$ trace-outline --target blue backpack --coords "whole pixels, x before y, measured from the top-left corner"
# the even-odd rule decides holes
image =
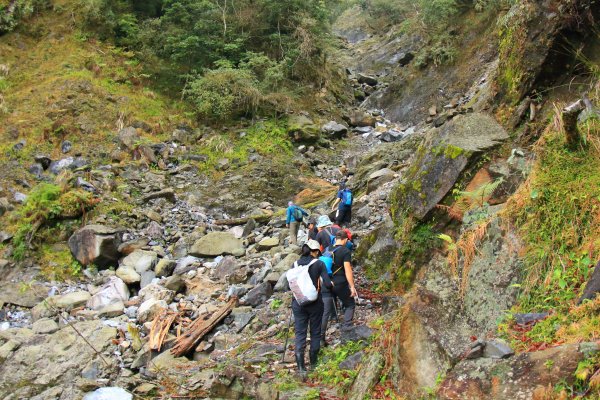
[[[329,229],[325,228],[324,230],[329,236],[330,242],[330,246],[334,245],[336,240],[335,235],[335,233],[332,233],[332,229],[331,228]]]
[[[352,192],[348,189],[344,189],[342,192],[342,197],[341,201],[344,206],[351,206],[353,201],[353,199]]]
[[[333,271],[334,255],[335,251],[339,248],[334,249],[333,250],[331,246],[326,248],[324,253],[319,258],[325,265],[328,273],[330,277],[333,275]]]

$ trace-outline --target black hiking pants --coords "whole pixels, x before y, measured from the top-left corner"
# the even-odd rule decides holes
[[[320,348],[321,332],[321,325],[324,307],[322,298],[320,294],[316,301],[308,305],[300,306],[293,298],[292,305],[292,310],[294,315],[295,335],[295,351],[303,356],[305,352],[307,335],[308,330],[310,326],[310,352],[318,352]]]
[[[340,300],[344,309],[344,320],[342,325],[342,329],[346,329],[351,327],[355,309],[355,299],[351,296],[351,292],[348,281],[344,279],[343,281],[336,281],[334,276],[334,286],[332,290],[333,294]]]
[[[345,226],[349,226],[351,221],[351,207],[339,207],[336,219],[336,223],[341,227]]]

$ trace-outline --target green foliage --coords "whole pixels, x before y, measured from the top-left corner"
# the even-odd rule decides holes
[[[283,301],[280,299],[275,299],[271,302],[270,306],[271,310],[276,310],[280,308],[283,304]]]
[[[161,78],[184,89],[184,94],[194,105],[199,117],[212,119],[231,118],[263,111],[286,111],[290,96],[284,93],[298,89],[298,82],[322,85],[327,78],[327,69],[324,49],[329,45],[329,19],[339,0],[292,0],[284,2],[273,0],[243,0],[232,2],[225,0],[154,0],[147,4],[132,0],[81,0],[82,28],[101,38],[136,51],[138,56],[150,66],[149,70],[171,76]]]
[[[315,388],[313,388],[305,394],[302,398],[302,400],[318,400],[321,398],[319,390]]]
[[[79,216],[82,211],[95,207],[96,201],[90,193],[79,189],[75,189],[67,190],[53,184],[45,183],[41,183],[32,189],[23,207],[15,212],[11,218],[17,222],[16,230],[13,241],[14,247],[13,257],[17,260],[23,259],[25,257],[27,250],[38,230],[43,225],[55,225],[63,218],[71,218]]]
[[[526,312],[549,311],[553,313],[550,317],[536,325],[526,336],[532,343],[552,343],[560,341],[596,340],[600,335],[600,320],[597,316],[598,304],[594,302],[577,306],[576,302],[583,290],[597,257],[600,234],[600,220],[597,215],[600,208],[600,197],[597,190],[600,184],[600,158],[595,147],[587,151],[570,151],[565,147],[563,134],[550,130],[543,139],[543,145],[538,147],[538,160],[526,185],[509,200],[507,213],[525,241],[526,246],[524,258],[527,270],[527,275],[519,305],[512,312]],[[592,143],[598,143],[600,129],[592,127],[588,133],[588,140]]]
[[[198,153],[206,156],[207,160],[202,167],[203,170],[212,170],[220,159],[225,157],[239,164],[244,164],[250,155],[254,153],[265,156],[269,156],[273,161],[287,160],[291,156],[293,147],[289,137],[287,134],[286,125],[283,121],[266,121],[255,124],[245,131],[245,137],[239,138],[239,132],[231,132],[212,136],[204,140],[201,144],[201,149]]]
[[[48,7],[51,3],[47,0],[17,0],[8,2],[4,1],[0,2],[0,35],[12,31],[25,19],[37,12]]]
[[[335,348],[329,347],[322,351],[320,357],[321,361],[318,367],[308,376],[313,380],[322,384],[334,386],[338,389],[338,392],[343,393],[347,392],[357,375],[357,371],[349,370],[341,370],[338,365],[350,356],[363,349],[366,344],[362,341],[357,342],[348,342]]]
[[[215,120],[235,117],[246,114],[253,114],[257,109],[261,101],[261,94],[257,87],[257,81],[249,71],[241,69],[223,68],[209,71],[203,76],[190,82],[184,93],[194,106],[199,116]]]

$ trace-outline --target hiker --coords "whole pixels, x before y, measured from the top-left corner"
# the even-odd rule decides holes
[[[295,357],[299,373],[302,375],[306,374],[306,370],[304,357],[305,353],[307,332],[310,326],[310,345],[309,356],[311,369],[316,367],[317,360],[320,349],[321,339],[322,316],[324,308],[321,294],[319,290],[321,287],[331,289],[332,283],[323,262],[317,259],[320,254],[319,244],[314,240],[309,240],[302,248],[301,258],[295,263],[295,267],[298,266],[309,265],[308,272],[313,285],[319,292],[316,300],[304,305],[299,304],[294,295],[292,302],[292,309],[294,317],[295,339]]]
[[[339,228],[333,228],[333,223],[327,215],[321,215],[317,221],[317,225],[318,233],[316,237],[317,242],[320,244],[322,252],[328,247],[334,243],[335,239],[335,235]]]
[[[316,220],[314,217],[310,217],[307,228],[308,230],[308,239],[311,240],[316,240],[317,235],[318,233],[318,229],[316,226]]]
[[[348,236],[345,230],[339,230],[335,236],[335,244],[330,250],[333,254],[332,279],[333,284],[331,301],[324,297],[324,308],[321,331],[322,343],[325,339],[325,335],[329,318],[335,311],[335,300],[333,296],[339,298],[342,303],[344,310],[342,330],[349,329],[352,325],[352,321],[354,316],[356,291],[354,283],[354,279],[351,262],[351,251],[347,248]]]
[[[336,223],[340,226],[349,225],[351,220],[351,213],[353,198],[351,190],[347,187],[345,183],[340,183],[340,189],[337,194],[336,198],[332,206],[332,210],[337,210],[336,219]]]
[[[304,216],[308,216],[308,214],[305,210],[298,206],[293,203],[293,201],[289,201],[287,211],[286,221],[286,225],[289,229],[290,237],[290,244],[297,245],[297,238],[298,232]]]

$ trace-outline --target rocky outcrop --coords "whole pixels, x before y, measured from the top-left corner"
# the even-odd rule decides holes
[[[422,219],[448,192],[452,188],[471,159],[482,152],[491,149],[509,137],[506,131],[490,116],[483,114],[476,113],[457,117],[439,129],[433,129],[417,152],[411,166],[405,175],[403,181],[395,190],[391,197],[393,216],[398,219],[403,218],[407,213],[418,219]]]
[[[0,364],[0,376],[2,376],[0,387],[0,397],[6,399],[28,398],[40,400],[54,398],[72,399],[83,398],[84,391],[80,385],[82,378],[94,380],[109,377],[113,368],[117,367],[116,360],[110,356],[112,346],[110,341],[117,336],[117,329],[106,326],[99,321],[75,322],[74,327],[87,341],[80,337],[74,329],[67,326],[53,333],[36,334],[26,329],[11,329],[0,333],[0,344],[13,343],[12,350],[5,355],[5,359]]]
[[[122,230],[101,225],[87,225],[74,233],[68,240],[68,244],[72,254],[81,264],[87,266],[93,264],[100,268],[105,268],[116,265],[120,255],[118,249],[121,242],[121,238]]]
[[[574,375],[579,363],[586,357],[579,344],[572,344],[552,348],[547,350],[521,354],[506,360],[496,360],[488,358],[473,360],[464,360],[457,364],[444,380],[437,393],[439,399],[512,399],[523,400],[535,398],[534,394],[543,394],[548,387],[553,387],[561,381],[568,385],[573,383],[575,379]],[[593,343],[594,352],[598,351],[598,345]]]

